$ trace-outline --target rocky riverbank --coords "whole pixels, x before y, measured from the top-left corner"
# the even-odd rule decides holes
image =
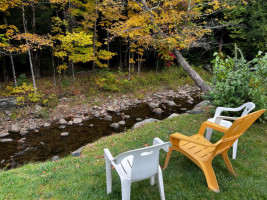
[[[162,109],[158,106],[163,103],[169,106],[181,106],[174,104],[176,103],[169,99],[176,98],[185,98],[187,103],[192,104],[194,100],[191,95],[196,94],[200,95],[202,94],[200,90],[196,85],[188,85],[179,86],[177,90],[159,91],[155,93],[151,93],[147,94],[141,99],[134,98],[133,95],[124,95],[120,97],[115,97],[109,96],[109,98],[103,99],[98,97],[92,101],[85,103],[85,96],[79,96],[79,101],[75,103],[71,98],[61,98],[58,105],[55,109],[50,111],[49,118],[45,119],[39,118],[38,115],[43,109],[40,105],[35,105],[35,107],[30,107],[22,108],[21,111],[26,117],[22,118],[12,119],[12,112],[8,110],[4,110],[0,119],[0,136],[1,142],[9,142],[8,136],[9,132],[18,133],[21,137],[32,131],[38,132],[38,129],[42,127],[49,127],[54,122],[61,124],[63,126],[75,124],[82,124],[82,122],[87,120],[91,117],[103,118],[103,119],[111,121],[110,111],[115,112],[119,112],[133,106],[146,102],[155,114],[162,114]],[[123,123],[124,121],[111,125],[115,127]],[[131,117],[126,115],[125,114],[124,118]],[[180,109],[186,111],[185,107]],[[64,120],[68,118],[68,121]]]

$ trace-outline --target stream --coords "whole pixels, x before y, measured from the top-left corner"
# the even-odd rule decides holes
[[[30,162],[37,162],[46,161],[56,155],[60,157],[60,158],[68,155],[72,152],[89,143],[91,143],[102,137],[114,133],[118,133],[126,130],[132,128],[135,123],[137,123],[136,118],[140,118],[143,120],[149,118],[153,118],[161,120],[166,118],[173,113],[181,114],[186,112],[185,108],[189,110],[193,109],[195,105],[201,101],[201,97],[197,94],[192,94],[191,96],[194,100],[192,104],[186,102],[187,97],[181,98],[175,98],[169,99],[174,101],[177,106],[169,106],[166,104],[160,104],[160,108],[164,111],[161,115],[157,115],[150,109],[148,104],[144,103],[129,108],[118,113],[114,112],[109,112],[109,115],[112,116],[112,120],[108,121],[101,118],[92,118],[77,125],[74,124],[71,126],[66,125],[65,129],[59,129],[59,123],[52,123],[49,128],[41,127],[38,132],[31,131],[22,138],[18,133],[10,133],[9,138],[13,138],[13,142],[0,143],[0,169],[9,169],[18,167]],[[125,126],[120,126],[117,130],[109,126],[113,123],[116,123],[122,120],[126,122]],[[65,137],[60,136],[62,132],[69,132],[69,135]],[[126,115],[130,115],[130,119],[122,119]]]

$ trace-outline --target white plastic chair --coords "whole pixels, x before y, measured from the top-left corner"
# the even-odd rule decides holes
[[[104,152],[106,164],[106,178],[107,194],[111,193],[112,189],[112,165],[115,168],[120,178],[121,182],[122,200],[130,200],[131,183],[137,181],[151,178],[150,179],[150,184],[154,186],[154,180],[156,175],[158,178],[158,182],[161,200],[165,200],[163,180],[161,167],[159,165],[159,153],[160,149],[164,149],[167,153],[171,144],[170,142],[164,142],[158,138],[153,138],[153,146],[133,150],[120,154],[114,158],[113,157],[110,152],[109,149],[105,148]]]
[[[231,108],[221,107],[217,107],[215,114],[213,118],[208,119],[208,121],[213,122],[217,124],[221,125],[228,128],[232,125],[232,122],[228,121],[229,120],[234,120],[238,118],[239,117],[233,117],[221,116],[221,113],[224,111],[236,112],[240,111],[244,109],[244,110],[241,115],[241,117],[246,115],[252,110],[255,108],[255,104],[252,102],[248,102],[237,108]],[[236,159],[237,149],[238,144],[238,140],[235,141],[233,145],[233,151],[232,158],[235,159]],[[207,128],[207,132],[205,138],[210,141],[211,136],[213,131],[213,129],[209,128]],[[228,120],[224,120],[224,119],[228,119]]]

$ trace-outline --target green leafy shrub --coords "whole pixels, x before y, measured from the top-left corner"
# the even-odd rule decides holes
[[[104,73],[98,76],[96,76],[95,80],[97,85],[101,88],[106,91],[116,92],[117,91],[125,90],[125,88],[131,89],[131,81],[126,80],[128,79],[121,78],[115,74],[111,72],[104,72]]]
[[[256,58],[249,62],[244,59],[240,50],[236,47],[234,59],[229,56],[224,57],[224,56],[215,52],[215,59],[213,60],[214,80],[214,89],[210,93],[209,99],[210,98],[214,106],[237,107],[241,105],[246,102],[251,101],[255,103],[257,110],[261,109],[266,108],[267,96],[266,92],[267,62],[267,54],[262,55],[260,51]],[[237,51],[239,51],[241,58],[237,58]],[[260,118],[262,119],[266,119],[266,114]],[[257,70],[254,71],[250,70],[253,68]]]
[[[24,82],[25,83],[28,85],[31,83],[27,82],[26,75],[25,74],[21,74],[17,79],[17,86],[22,86]]]

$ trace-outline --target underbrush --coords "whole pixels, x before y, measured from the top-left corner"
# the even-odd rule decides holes
[[[22,85],[16,87],[12,86],[12,83],[2,84],[4,89],[5,90],[0,90],[0,96],[16,96],[18,103],[22,104],[25,102],[39,103],[38,104],[48,108],[54,108],[59,103],[59,98],[66,97],[73,97],[82,95],[86,96],[89,100],[98,97],[104,97],[109,96],[113,97],[125,94],[133,94],[135,97],[142,98],[146,93],[164,89],[177,89],[177,85],[189,84],[193,83],[192,79],[186,74],[181,67],[174,66],[163,69],[162,71],[157,73],[153,71],[143,72],[138,76],[137,73],[133,73],[128,81],[128,72],[113,72],[107,69],[98,70],[95,76],[88,72],[81,73],[77,73],[75,81],[72,80],[72,76],[61,76],[55,83],[52,77],[44,77],[36,80],[36,83],[38,90],[37,96],[33,94],[33,89],[30,83],[32,79],[21,76],[18,82]],[[211,75],[202,69],[194,67],[194,68],[204,80],[209,80]],[[23,91],[26,87],[27,91]],[[12,91],[17,91],[16,94]]]

